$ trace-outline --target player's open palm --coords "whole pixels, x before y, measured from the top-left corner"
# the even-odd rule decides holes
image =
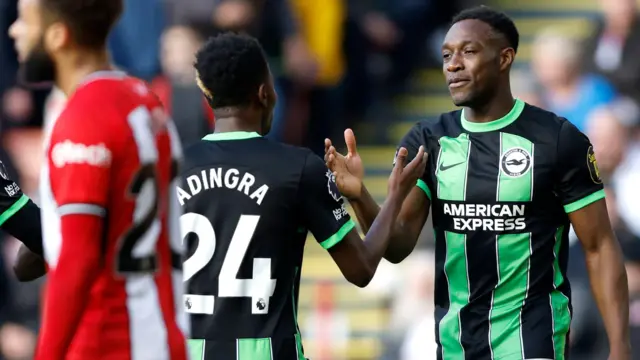
[[[402,147],[399,149],[394,167],[389,179],[388,188],[388,196],[392,197],[393,196],[403,199],[408,195],[412,188],[416,186],[416,182],[424,173],[426,165],[428,159],[428,155],[425,151],[423,146],[420,146],[419,150],[415,158],[408,164],[407,163],[408,152],[406,148]]]
[[[344,134],[347,147],[347,154],[346,156],[337,152],[330,139],[325,139],[325,155],[324,159],[328,167],[334,174],[336,178],[336,183],[342,195],[350,199],[356,199],[360,196],[362,188],[362,180],[364,176],[364,169],[362,161],[357,151],[355,135],[351,129],[347,129]]]

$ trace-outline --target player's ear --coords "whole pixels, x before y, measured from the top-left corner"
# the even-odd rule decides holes
[[[55,51],[61,48],[67,44],[70,38],[70,32],[68,28],[64,25],[62,23],[56,22],[47,27],[44,34],[44,38],[45,46],[48,51]]]
[[[501,50],[500,57],[500,70],[503,71],[508,70],[513,63],[515,58],[515,52],[513,48],[509,47],[508,47]]]
[[[267,85],[263,83],[264,84],[261,84],[258,90],[258,99],[261,105],[266,108],[269,107],[269,96],[267,88]]]

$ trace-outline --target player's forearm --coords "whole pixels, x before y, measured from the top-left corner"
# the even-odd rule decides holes
[[[46,274],[46,265],[43,257],[31,251],[25,244],[21,244],[13,268],[14,273],[19,281],[26,282],[34,280]]]
[[[42,230],[40,208],[29,199],[28,202],[18,211],[5,222],[2,225],[2,229],[20,241],[35,254],[42,256],[43,254]]]
[[[66,215],[62,217],[61,226],[63,237],[63,245],[56,266],[49,279],[45,304],[44,319],[36,360],[53,360],[64,359],[89,300],[91,289],[101,265],[100,242],[95,234],[102,234],[102,219],[91,215]]]
[[[367,234],[370,228],[374,222],[380,211],[380,207],[368,191],[366,187],[362,183],[362,189],[360,197],[357,199],[349,200],[352,207],[354,211],[361,228],[364,234]]]
[[[362,286],[366,286],[373,276],[389,245],[392,238],[393,230],[393,225],[400,211],[403,202],[395,197],[389,196],[386,200],[379,213],[364,239],[364,244],[367,249],[367,261],[370,272],[370,276]]]
[[[612,351],[626,351],[630,349],[629,336],[629,302],[627,278],[618,241],[614,238],[609,240],[600,242],[601,245],[594,249],[584,249],[593,293],[603,318]]]

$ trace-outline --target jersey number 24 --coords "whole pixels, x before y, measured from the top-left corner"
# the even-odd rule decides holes
[[[253,258],[253,275],[251,279],[236,279],[237,275],[261,216],[253,215],[242,215],[233,234],[218,277],[217,297],[246,297],[251,298],[251,308],[252,314],[267,314],[269,309],[269,301],[275,290],[276,280],[271,278],[271,258]],[[193,255],[183,263],[184,281],[187,281],[209,264],[215,253],[217,240],[213,226],[206,216],[195,213],[186,213],[181,216],[180,223],[183,241],[189,233],[194,233],[198,238],[198,245]],[[185,294],[185,307],[187,312],[199,314],[213,314],[215,300],[215,296],[211,295]]]

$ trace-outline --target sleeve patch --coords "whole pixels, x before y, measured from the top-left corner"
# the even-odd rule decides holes
[[[593,148],[593,146],[589,146],[586,159],[591,179],[595,184],[602,184],[602,181],[597,163],[596,157]]]

